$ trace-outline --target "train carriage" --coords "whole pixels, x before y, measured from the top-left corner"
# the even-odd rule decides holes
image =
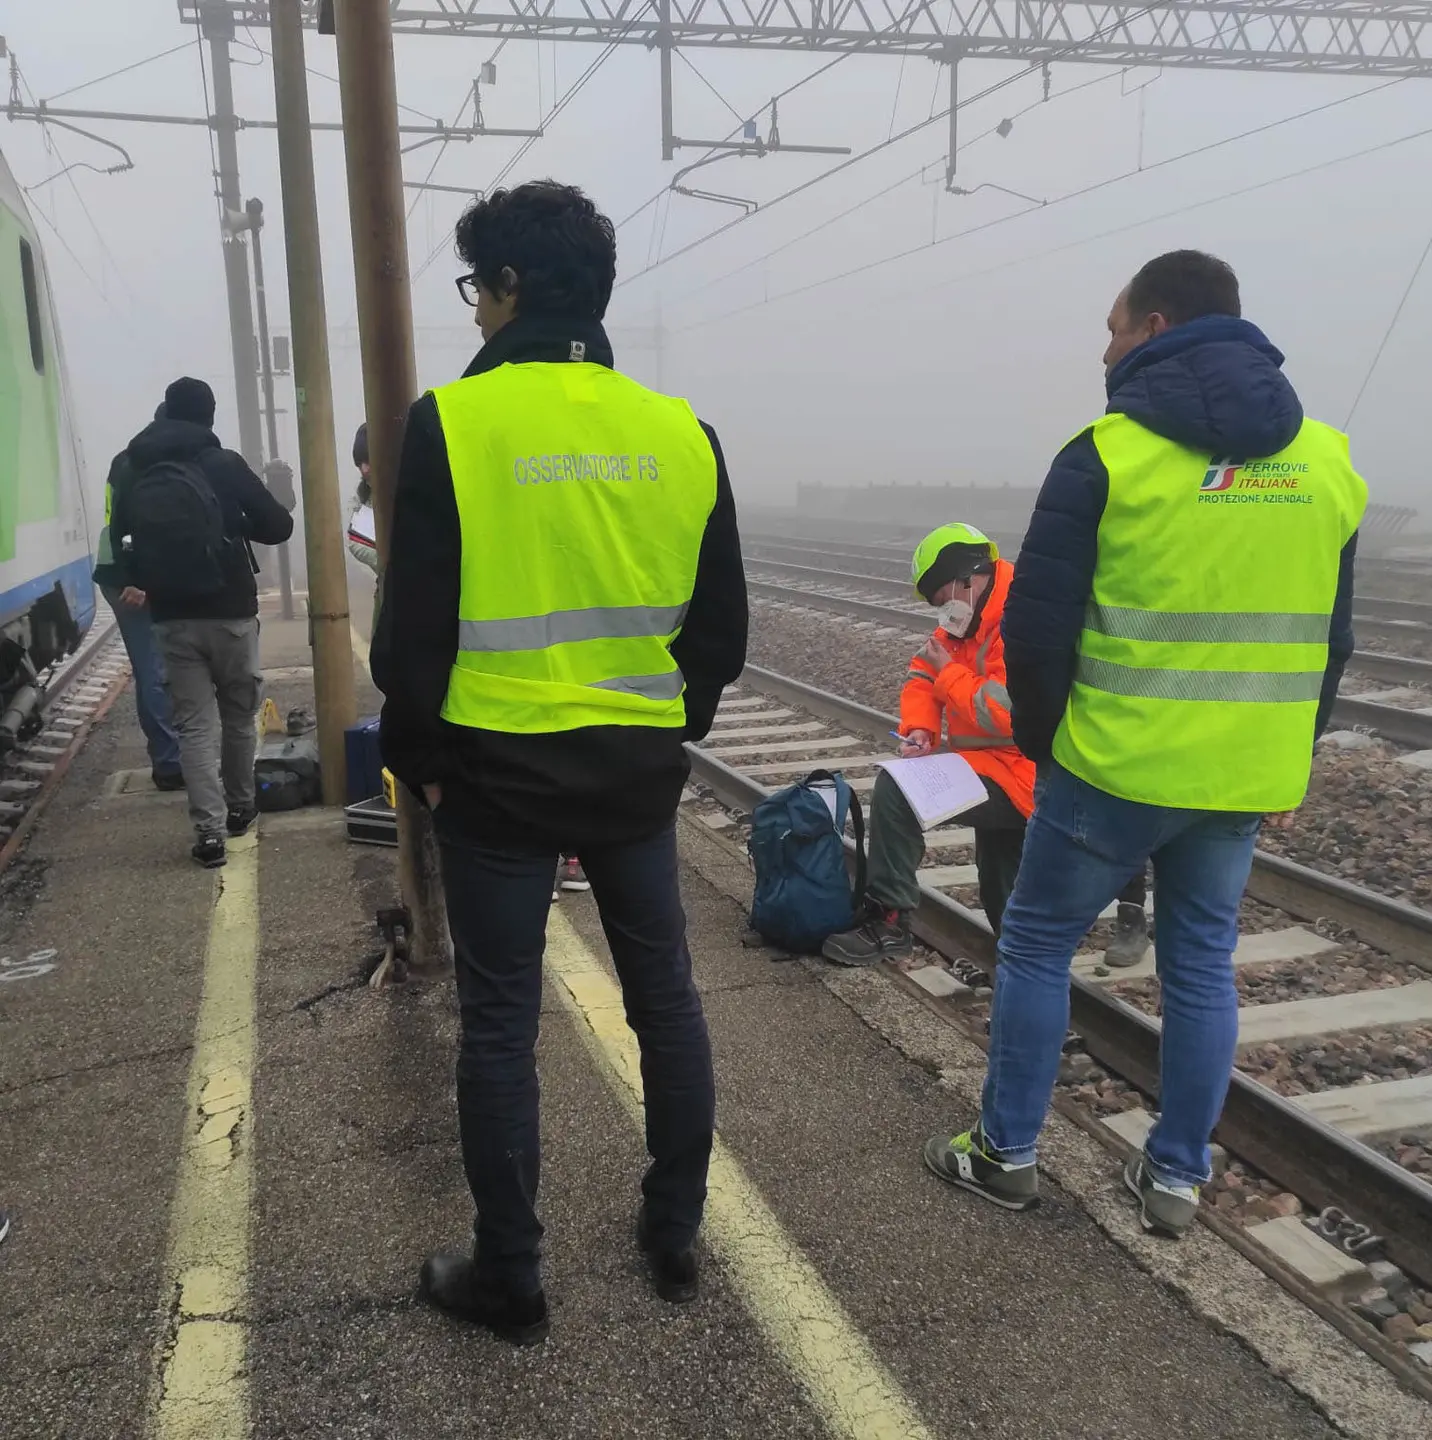
[[[46,670],[74,651],[94,620],[96,609],[90,523],[85,501],[85,476],[50,283],[38,232],[8,164],[0,154],[0,750],[36,723],[43,689],[37,682]]]

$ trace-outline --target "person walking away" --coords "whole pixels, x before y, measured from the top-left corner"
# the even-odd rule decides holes
[[[134,678],[135,707],[150,760],[152,784],[160,791],[170,792],[184,789],[179,746],[166,686],[163,661],[154,633],[149,605],[125,604],[121,599],[124,578],[114,559],[110,524],[115,486],[123,486],[132,475],[126,451],[113,457],[105,488],[105,522],[100,532],[93,579],[115,616]],[[163,418],[162,403],[155,412],[155,420]]]
[[[350,511],[347,534],[349,552],[361,564],[372,571],[375,577],[373,620],[370,626],[370,637],[375,630],[381,592],[381,581],[376,544],[372,508],[371,477],[367,423],[363,422],[355,433],[352,451],[353,462],[358,469],[360,477]]]
[[[115,493],[111,522],[115,561],[124,582],[121,603],[150,606],[167,676],[195,840],[191,853],[198,863],[212,869],[226,863],[226,837],[244,834],[256,819],[254,761],[262,680],[259,669],[256,571],[251,544],[278,545],[292,535],[293,519],[238,454],[222,448],[213,431],[216,401],[206,382],[186,377],[168,386],[163,415],[134,438],[126,451],[133,478]]]
[[[913,555],[912,578],[916,593],[939,612],[939,623],[924,648],[912,659],[901,697],[901,756],[928,755],[945,745],[963,756],[983,780],[988,799],[957,818],[973,830],[981,902],[996,936],[1019,866],[1026,819],[1033,807],[1034,766],[1013,743],[1000,625],[1015,567],[999,558],[997,545],[974,526],[956,523],[940,527],[922,540]],[[923,828],[896,782],[884,770],[878,771],[871,802],[867,891],[857,926],[827,939],[821,953],[832,962],[848,966],[870,966],[914,953],[910,918],[920,899],[917,871],[927,849]]]
[[[678,885],[674,816],[689,769],[682,743],[707,734],[722,690],[744,667],[748,605],[732,494],[718,440],[684,402],[648,390],[618,373],[602,322],[615,279],[615,229],[580,190],[543,180],[475,201],[456,226],[457,251],[470,270],[456,282],[486,342],[462,378],[421,397],[408,417],[396,490],[393,537],[371,666],[385,698],[379,735],[387,768],[432,806],[441,852],[463,1027],[456,1079],[463,1160],[476,1211],[474,1248],[428,1258],[419,1288],[424,1300],[517,1344],[542,1340],[549,1327],[540,1271],[538,1088],[535,1061],[549,895],[560,854],[580,854],[613,955],[629,1022],[640,1042],[649,1165],[636,1230],[659,1295],[672,1303],[694,1299],[699,1281],[693,1245],[702,1217],[714,1120],[714,1086],[706,1024],[692,974]]]
[[[1306,794],[1315,740],[1329,716],[1352,644],[1351,615],[1356,534],[1367,500],[1344,435],[1308,417],[1281,369],[1283,355],[1242,315],[1237,278],[1227,263],[1196,251],[1177,251],[1149,261],[1116,299],[1108,321],[1107,413],[1063,447],[1042,487],[1004,613],[1005,652],[1016,742],[1039,766],[1036,803],[999,944],[987,1074],[979,1117],[968,1132],[929,1140],[924,1159],[937,1175],[1013,1210],[1037,1202],[1036,1143],[1055,1082],[1068,1016],[1071,954],[1094,917],[1151,857],[1162,1006],[1160,1117],[1123,1174],[1145,1228],[1177,1237],[1193,1222],[1210,1169],[1209,1141],[1228,1088],[1239,1028],[1232,967],[1239,908],[1263,815],[1290,816]]]

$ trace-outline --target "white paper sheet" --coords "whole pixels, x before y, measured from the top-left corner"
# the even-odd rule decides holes
[[[366,545],[376,547],[375,522],[371,505],[363,505],[356,511],[350,520],[348,528],[348,538]]]
[[[985,801],[988,797],[982,779],[961,755],[947,750],[926,756],[882,761],[878,767],[888,772],[898,785],[924,829],[928,829]]]

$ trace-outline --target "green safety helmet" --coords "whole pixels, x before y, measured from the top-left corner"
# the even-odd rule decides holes
[[[966,577],[979,566],[990,567],[999,557],[998,545],[976,527],[957,523],[943,525],[930,533],[916,547],[912,562],[912,582],[917,594],[928,602],[949,580]]]

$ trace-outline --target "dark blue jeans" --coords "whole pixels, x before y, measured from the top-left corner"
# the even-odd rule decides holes
[[[1076,947],[1100,912],[1151,857],[1153,864],[1157,969],[1162,985],[1161,1114],[1146,1143],[1150,1168],[1160,1180],[1188,1186],[1205,1183],[1211,1174],[1208,1142],[1226,1096],[1237,1040],[1237,1003],[1231,959],[1237,941],[1238,913],[1262,816],[1249,814],[1168,809],[1115,798],[1050,763],[1036,785],[1036,808],[1027,827],[1021,869],[1005,912],[994,993],[989,1064],[982,1100],[982,1122],[989,1140],[1012,1162],[1031,1161],[1055,1083],[1068,1022],[1070,962]]]
[[[171,704],[165,683],[165,669],[148,606],[134,607],[121,603],[118,590],[105,586],[101,591],[114,612],[133,673],[137,716],[145,737],[152,770],[170,775],[179,772],[181,765],[178,737],[174,727]]]
[[[476,1211],[477,1260],[481,1272],[521,1291],[537,1287],[542,1226],[535,1212],[540,1167],[539,1096],[535,1056],[542,988],[542,963],[556,852],[483,848],[462,836],[436,812],[462,1026],[457,1085],[463,1160]],[[714,1084],[707,1027],[693,976],[679,891],[674,825],[647,841],[608,848],[584,847],[581,853],[623,992],[626,1017],[640,1044],[649,1167],[642,1183],[651,1238],[658,1246],[679,1249],[691,1244],[701,1223],[714,1127]]]

